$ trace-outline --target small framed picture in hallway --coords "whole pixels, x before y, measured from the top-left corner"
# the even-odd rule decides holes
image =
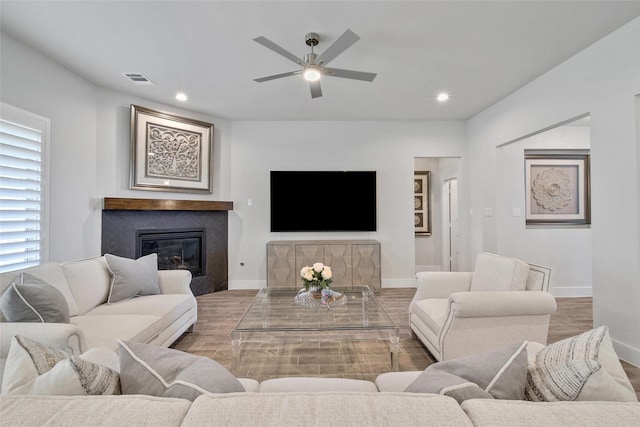
[[[431,213],[430,190],[430,171],[414,171],[414,215],[415,235],[420,236],[431,236]]]

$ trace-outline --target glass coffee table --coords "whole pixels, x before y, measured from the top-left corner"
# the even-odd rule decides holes
[[[342,295],[339,299],[329,304],[308,304],[296,299],[297,291],[292,290],[263,288],[259,292],[231,334],[234,374],[239,371],[240,356],[242,344],[246,342],[259,342],[269,334],[269,339],[296,340],[336,340],[383,339],[389,341],[391,370],[396,372],[399,367],[399,329],[376,299],[372,291],[366,286],[356,286],[349,290],[339,291]]]

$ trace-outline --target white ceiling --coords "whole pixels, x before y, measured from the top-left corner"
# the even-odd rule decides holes
[[[235,120],[395,120],[466,119],[474,115],[636,17],[640,15],[640,1],[222,1],[0,1],[1,29],[99,86],[223,118]],[[296,65],[251,40],[262,35],[301,57],[308,51],[303,39],[307,32],[318,32],[322,41],[315,51],[320,53],[348,28],[362,39],[333,61],[330,66],[379,73],[372,83],[327,77],[322,80],[323,98],[311,99],[308,86],[300,75],[261,83],[253,82],[254,78],[295,70]],[[122,72],[140,72],[153,81],[156,86],[136,86],[122,76]],[[451,101],[439,105],[434,98],[439,91],[451,92]],[[182,104],[173,98],[176,92],[185,91],[190,99]]]

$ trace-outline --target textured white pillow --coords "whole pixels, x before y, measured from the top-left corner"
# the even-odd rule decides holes
[[[518,259],[505,257],[489,253],[482,253],[478,255],[474,269],[470,291],[522,291],[526,290],[526,284],[529,271],[529,265],[525,262]]]
[[[105,367],[92,363],[81,358],[20,336],[15,336],[12,340],[6,362],[2,383],[2,394],[62,395],[93,395],[120,394],[120,384],[117,372]]]
[[[550,344],[538,352],[533,360],[529,361],[527,384],[525,391],[526,401],[637,401],[636,394],[627,377],[614,349],[606,326],[602,326],[585,333]]]
[[[112,277],[108,303],[112,303],[131,298],[138,295],[154,295],[160,293],[158,281],[157,256],[156,252],[134,260],[109,254],[104,254]]]

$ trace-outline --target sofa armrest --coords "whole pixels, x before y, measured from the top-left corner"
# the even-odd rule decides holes
[[[447,298],[451,294],[455,292],[462,292],[469,291],[473,274],[470,272],[418,272],[416,275],[416,283],[417,289],[415,294],[413,300],[419,300],[431,298]]]
[[[74,324],[60,323],[38,323],[16,322],[0,322],[0,355],[3,359],[7,357],[12,338],[17,335],[20,335],[46,345],[79,355],[85,350],[86,346],[84,334],[80,328]]]
[[[158,272],[158,285],[162,294],[192,294],[190,287],[192,276],[188,270],[162,270]]]
[[[485,292],[457,292],[450,295],[451,312],[457,317],[494,317],[513,316],[536,315],[549,315],[555,312],[557,308],[556,301],[552,294],[544,291],[489,291]]]

